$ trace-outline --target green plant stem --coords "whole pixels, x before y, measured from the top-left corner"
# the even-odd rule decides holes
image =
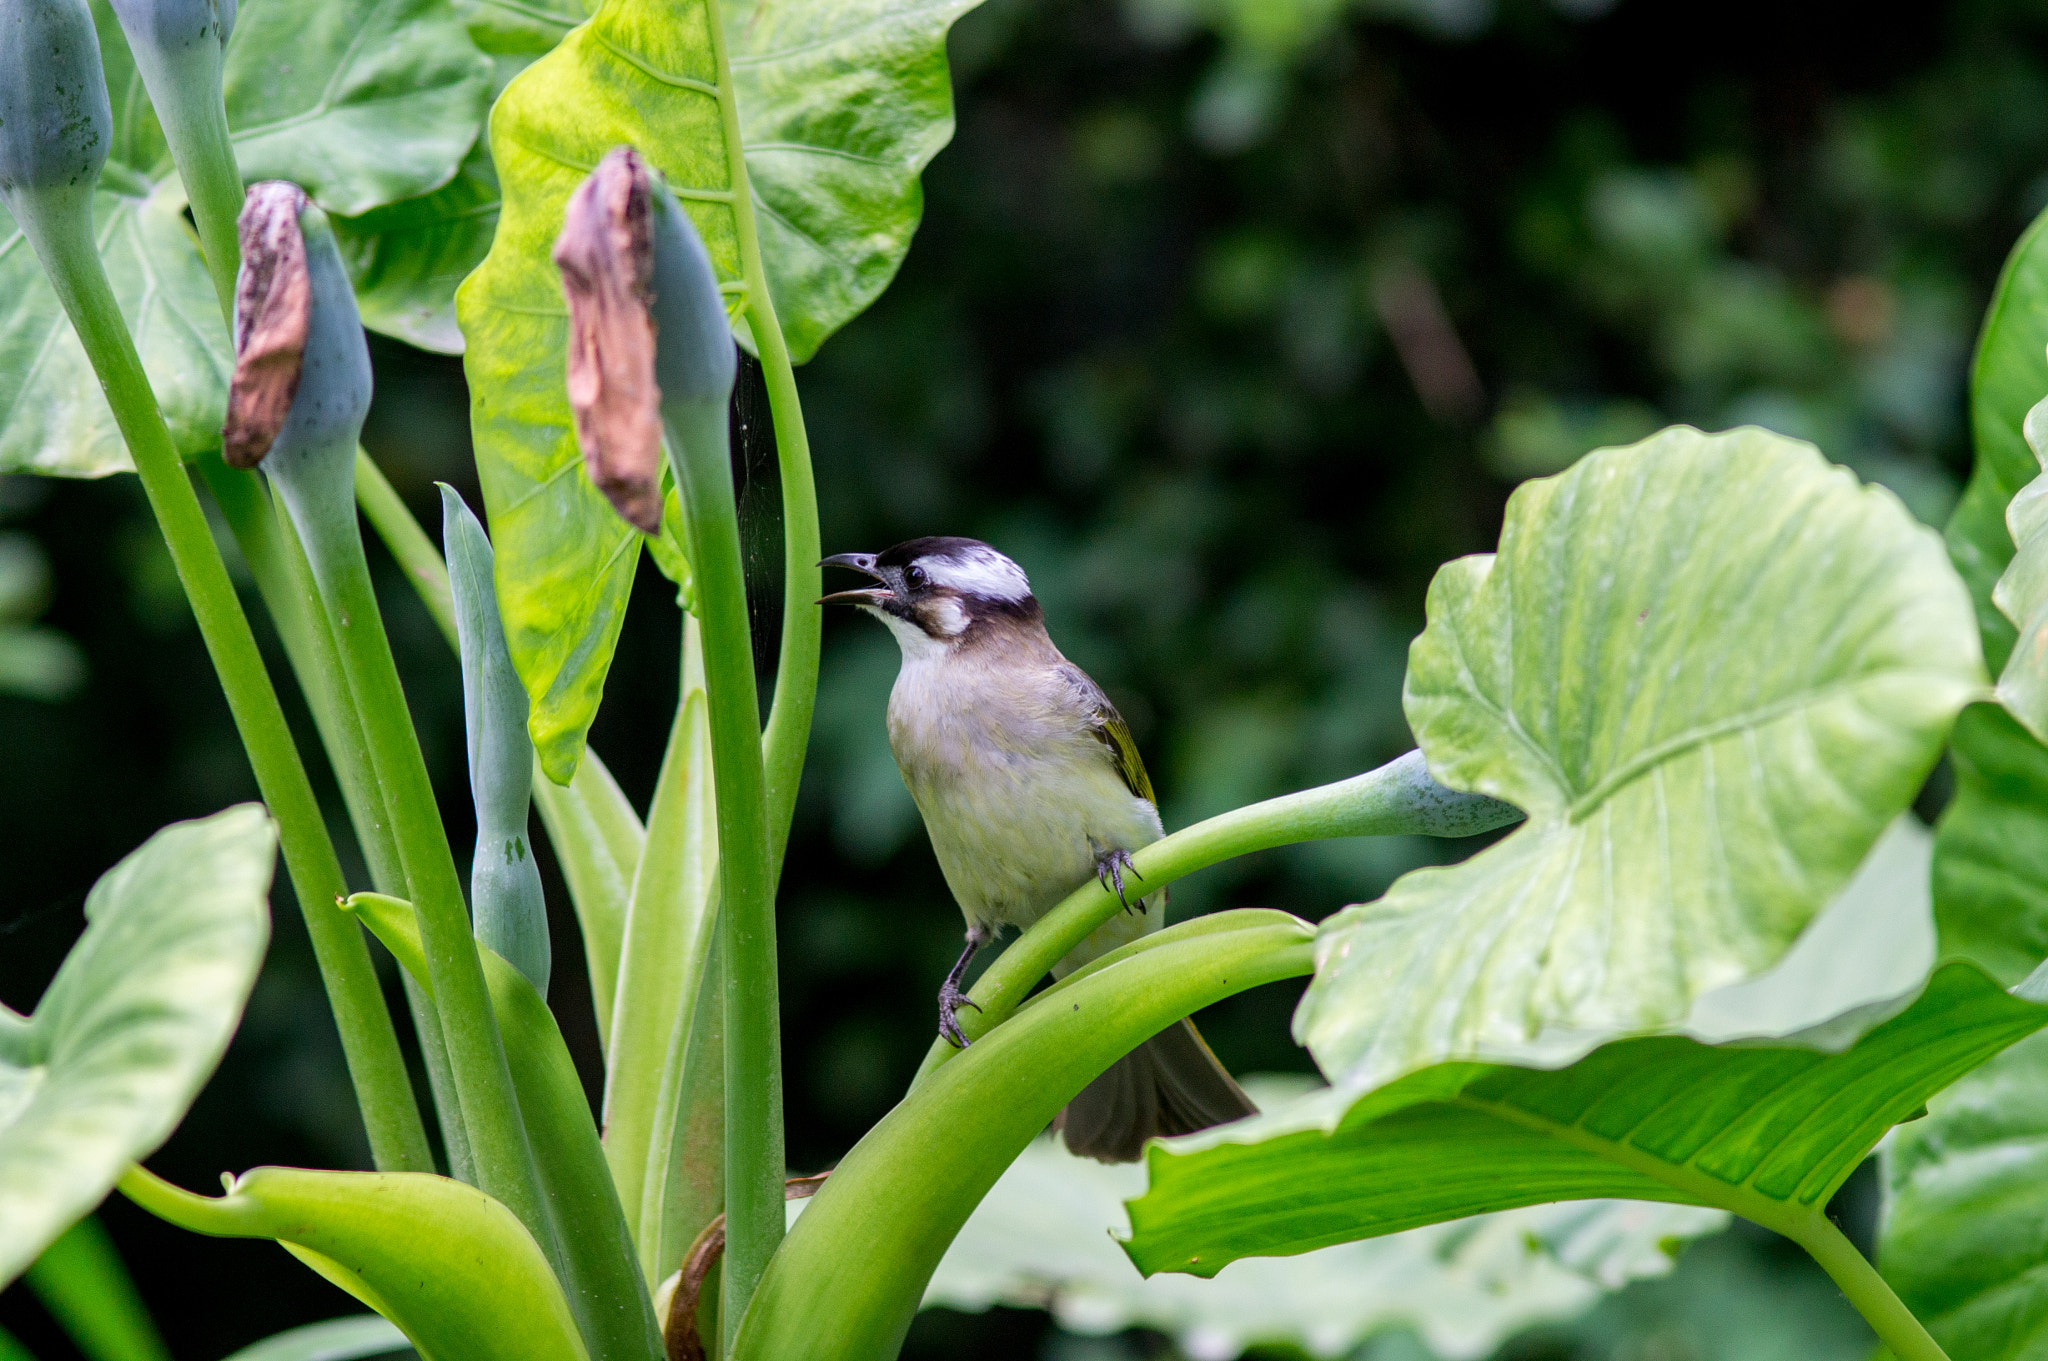
[[[545,1248],[557,1251],[524,1126],[521,1121],[501,1037],[490,1005],[462,888],[375,597],[352,498],[333,508],[322,504],[308,516],[307,544],[377,779],[389,807],[402,874],[419,913],[431,983],[478,1186],[512,1210]]]
[[[609,1045],[615,991],[618,986],[628,893],[645,840],[645,830],[598,755],[588,747],[569,786],[554,784],[535,756],[533,795],[569,884],[582,932],[602,1044]],[[358,450],[356,490],[358,505],[406,576],[451,648],[458,648],[449,575],[437,547],[368,455]]]
[[[1134,853],[1131,871],[1149,891],[1203,868],[1252,852],[1300,842],[1339,837],[1412,834],[1466,837],[1520,820],[1520,811],[1485,796],[1456,793],[1432,782],[1420,752],[1411,752],[1379,768],[1342,781],[1232,810],[1170,835]],[[986,970],[969,994],[981,1010],[963,1009],[957,1019],[970,1042],[982,1036],[1013,1014],[1040,978],[1122,907],[1116,894],[1091,879],[1028,929]],[[960,1051],[942,1038],[934,1041],[913,1082],[913,1089]]]
[[[1950,1361],[1946,1353],[1886,1283],[1882,1276],[1845,1235],[1817,1208],[1807,1207],[1803,1225],[1780,1228],[1819,1263],[1898,1361]]]
[[[841,1162],[818,1192],[771,1263],[730,1357],[737,1361],[882,1361],[895,1356],[934,1269],[972,1210],[1021,1151],[1088,1082],[1137,1045],[1180,1018],[1237,992],[1311,971],[1314,927],[1277,911],[1239,910],[1183,923],[1105,957],[1101,965],[1032,1003],[904,1098]]]
[[[727,411],[720,403],[669,404],[667,414],[696,585],[696,607],[701,625],[718,828],[720,915],[726,966],[725,1016],[727,1241],[721,1292],[731,1314],[741,1313],[783,1233],[785,1176],[774,914],[774,877],[770,868],[760,727],[738,528],[726,442]]]
[[[718,412],[716,458],[682,459],[697,466],[684,498],[699,611],[705,620],[715,779],[719,809],[725,986],[726,1245],[721,1288],[721,1333],[729,1353],[756,1287],[784,1233],[784,1147],[773,895],[811,726],[820,646],[818,532],[807,440],[787,352],[761,258],[737,104],[719,6],[705,4],[751,330],[764,367],[777,442],[785,525],[785,606],[781,652],[764,760],[728,457],[725,411]]]
[[[223,311],[232,331],[236,277],[240,261],[237,221],[244,201],[244,187],[234,153],[220,89],[219,61],[210,61],[211,91],[186,90],[181,98],[153,100],[187,194],[199,241]]]
[[[360,928],[334,905],[347,892],[339,862],[254,638],[186,471],[178,457],[99,258],[89,222],[70,230],[48,231],[52,223],[21,222],[97,374],[129,450],[210,654],[262,795],[279,825],[282,852],[321,970],[373,1154],[379,1167],[414,1167],[426,1145],[402,1055]]]
[[[405,887],[389,812],[370,765],[368,748],[345,682],[329,619],[294,528],[254,474],[229,468],[216,453],[200,459],[199,468],[248,565],[263,601],[277,627],[333,769],[374,885],[383,892],[402,893]],[[455,1101],[440,1022],[429,994],[407,974],[401,979],[436,1103],[436,1112],[452,1176],[473,1182],[474,1173]],[[415,1100],[406,1115],[405,1163],[381,1170],[433,1171],[434,1165]]]
[[[749,275],[763,279],[761,287],[749,289],[747,312],[763,368],[777,448],[784,528],[784,603],[779,654],[772,701],[763,739],[771,865],[779,875],[788,840],[814,712],[821,650],[822,610],[816,602],[822,593],[821,547],[816,490],[805,425],[787,349],[759,263],[757,241],[750,225],[741,234],[743,259],[749,259]],[[744,214],[751,221],[751,201],[744,201]]]

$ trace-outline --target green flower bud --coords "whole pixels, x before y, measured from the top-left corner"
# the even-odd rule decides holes
[[[84,0],[8,0],[0,9],[0,198],[31,237],[76,230],[82,213],[85,232],[90,233],[90,197],[111,144],[112,117],[95,30]]]
[[[528,979],[545,997],[551,968],[551,950],[542,885],[527,836],[534,752],[526,728],[530,701],[508,654],[494,588],[494,553],[484,529],[455,490],[442,483],[444,542],[458,633],[470,773],[477,828],[470,883],[475,935]]]

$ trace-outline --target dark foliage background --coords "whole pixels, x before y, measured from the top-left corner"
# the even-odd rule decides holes
[[[1750,421],[1809,438],[1939,523],[1968,465],[1961,388],[1972,333],[2005,250],[2048,197],[2048,3],[1986,0],[1901,6],[1702,0],[988,0],[953,37],[960,132],[927,174],[927,219],[895,287],[801,373],[831,550],[874,549],[919,533],[967,533],[997,542],[1030,570],[1062,647],[1103,682],[1138,733],[1173,825],[1379,763],[1409,746],[1398,689],[1429,576],[1445,558],[1490,548],[1513,483],[1677,419],[1713,429]],[[52,485],[0,480],[0,686],[0,797],[0,1000],[26,1009],[81,926],[80,905],[93,878],[163,823],[254,796],[226,711],[133,480]],[[791,1158],[804,1171],[829,1163],[896,1099],[932,1032],[932,992],[958,944],[960,923],[887,752],[881,717],[896,651],[882,631],[850,617],[830,621],[817,730],[781,907]],[[264,1161],[359,1165],[364,1149],[302,928],[280,889],[276,945],[230,1058],[156,1166],[190,1186]],[[1672,1279],[1632,1287],[1586,1320],[1512,1343],[1513,1358],[1855,1358],[1868,1337],[1814,1268],[1759,1232],[1697,1246]],[[270,1245],[192,1240],[116,1202],[104,1212],[179,1356],[207,1361],[272,1330],[352,1307]],[[437,477],[475,497],[459,364],[381,341],[371,449],[430,525]],[[1459,847],[1373,840],[1275,852],[1176,886],[1176,914],[1256,902],[1318,918]],[[648,567],[593,742],[644,806],[673,704],[676,620]],[[391,625],[459,852],[471,833],[454,662],[417,605],[387,572]],[[1106,1358],[1164,1354],[1159,1338],[1066,1338],[1033,1312],[924,1316],[911,1340],[915,1356]],[[1215,1047],[1237,1069],[1303,1067],[1285,1029],[1292,993],[1274,988],[1204,1018]],[[556,1006],[591,1072],[597,1048],[564,892],[556,877]],[[0,1296],[0,1322],[47,1359],[73,1354],[22,1289]],[[758,561],[773,565],[772,465],[742,458]],[[1425,1355],[1399,1336],[1367,1347],[1378,1361]]]

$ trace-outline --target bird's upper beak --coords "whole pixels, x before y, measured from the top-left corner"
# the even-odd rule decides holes
[[[891,598],[893,594],[885,584],[871,587],[846,590],[826,595],[819,600],[818,604],[837,603],[860,605],[874,605]],[[826,557],[820,561],[820,567],[846,567],[881,580],[880,574],[875,570],[876,555],[869,553],[843,553]]]

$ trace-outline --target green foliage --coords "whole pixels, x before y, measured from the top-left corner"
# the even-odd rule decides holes
[[[511,83],[492,117],[490,148],[505,186],[504,210],[490,254],[458,296],[479,471],[498,551],[507,562],[504,610],[511,650],[535,704],[531,730],[545,770],[565,782],[575,769],[615,646],[641,540],[581,475],[565,390],[566,313],[549,253],[569,193],[604,152],[621,143],[641,149],[685,205],[737,310],[747,289],[773,286],[792,352],[800,359],[880,293],[903,256],[921,206],[916,174],[950,135],[950,98],[943,53],[945,29],[967,0],[926,8],[811,5],[725,12],[727,51],[715,52],[703,0],[680,11],[650,8],[643,0],[610,0],[592,20]],[[840,115],[848,98],[859,100],[860,119]]]
[[[2003,669],[2015,640],[2014,623],[1993,602],[1993,589],[2014,556],[2014,541],[2006,522],[2007,507],[2017,492],[2040,474],[2040,466],[2023,435],[2024,420],[2048,382],[2048,215],[2041,216],[2026,232],[2010,252],[1983,324],[1970,379],[1970,424],[1975,457],[1969,482],[1946,530],[1950,551],[1975,600],[1987,661],[1995,669]]]
[[[476,138],[489,92],[489,66],[465,34],[450,0],[355,1],[308,10],[288,0],[252,0],[240,8],[224,71],[226,104],[236,156],[247,178],[291,178],[331,212],[355,214],[435,189],[449,179]],[[103,4],[94,8],[114,109],[114,137],[93,206],[100,251],[178,450],[187,457],[218,446],[231,353],[218,302],[197,242],[182,218],[183,192],[119,27]],[[20,247],[14,222],[0,213],[0,469],[95,477],[132,466],[84,352],[30,252]]]
[[[261,1167],[231,1180],[224,1196],[194,1196],[135,1167],[122,1180],[123,1193],[162,1218],[198,1234],[275,1240],[315,1271],[398,1326],[426,1361],[589,1361],[572,1313],[539,1245],[509,1210],[473,1187],[431,1174],[317,1171],[285,1167]]]
[[[221,1057],[251,989],[268,937],[267,893],[277,837],[262,809],[252,805],[164,829],[97,882],[85,904],[89,926],[29,1017],[0,1008],[0,1281],[13,1279],[51,1242],[100,1202],[130,1161],[148,1155],[169,1135]]]
[[[1680,428],[1626,449],[1595,452],[1558,479],[1526,484],[1511,498],[1498,556],[1464,558],[1444,568],[1430,591],[1430,626],[1413,646],[1405,704],[1432,771],[1447,784],[1503,798],[1531,814],[1522,829],[1458,867],[1415,872],[1377,902],[1345,910],[1322,927],[1317,976],[1296,1019],[1296,1032],[1332,1076],[1364,1088],[1445,1059],[1525,1056],[1551,1063],[1605,1035],[1674,1023],[1700,995],[1774,962],[1918,790],[1958,709],[1982,687],[1967,600],[1935,539],[1886,490],[1862,488],[1807,447],[1755,429],[1711,437]]]
[[[29,1271],[26,1282],[90,1361],[171,1361],[167,1348],[117,1251],[97,1218],[90,1215],[76,1223],[44,1251]]]
[[[1142,1278],[1113,1240],[1128,1235],[1122,1203],[1144,1191],[1145,1173],[1136,1165],[1104,1165],[1072,1156],[1050,1137],[1035,1140],[992,1187],[942,1258],[923,1304],[978,1311],[996,1304],[1050,1309],[1065,1329],[1095,1335],[1141,1326],[1170,1334],[1186,1353],[1225,1359],[1250,1347],[1289,1344],[1320,1356],[1346,1355],[1368,1338],[1406,1324],[1441,1356],[1481,1356],[1530,1323],[1574,1316],[1602,1293],[1639,1277],[1663,1275],[1686,1241],[1725,1227],[1725,1213],[1694,1207],[1618,1201],[1544,1205],[1327,1249],[1295,1258],[1247,1260],[1211,1282],[1171,1273]],[[1242,1084],[1262,1107],[1301,1095],[1303,1079],[1253,1076]]]
[[[382,1355],[409,1348],[410,1344],[396,1327],[379,1315],[355,1315],[307,1325],[276,1334],[235,1352],[225,1361],[354,1361],[358,1358]]]
[[[1674,1037],[1620,1040],[1556,1071],[1462,1063],[1428,1068],[1373,1091],[1335,1088],[1224,1129],[1152,1147],[1149,1190],[1131,1205],[1131,1256],[1141,1269],[1211,1274],[1241,1256],[1293,1253],[1473,1214],[1553,1200],[1608,1196],[1724,1207],[1812,1246],[1826,1201],[1884,1133],[1965,1072],[2048,1022],[2048,1009],[2007,995],[1969,965],[1950,965],[1937,972],[1915,1004],[1838,1055],[1797,1048],[1717,1048]]]
[[[1888,1279],[1953,1356],[1982,1361],[2013,1361],[2036,1354],[2048,1322],[2048,1301],[2040,1284],[2044,1254],[2038,1229],[2048,1184],[2042,1137],[2048,1127],[2047,1036],[2023,1041],[1930,1100],[1927,1117],[1902,1126],[1884,1152],[1888,1189],[1879,1260]]]

